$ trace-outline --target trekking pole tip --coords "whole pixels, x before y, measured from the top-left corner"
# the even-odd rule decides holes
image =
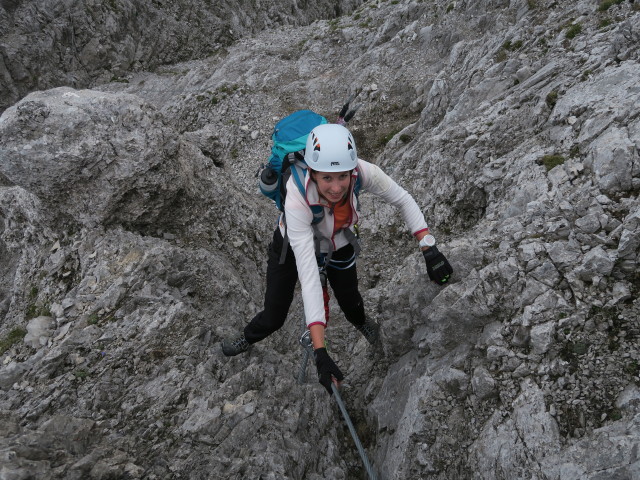
[[[358,104],[344,116],[344,121],[345,123],[351,120],[358,110],[361,108],[362,104]]]
[[[356,88],[354,92],[351,94],[343,105],[340,111],[339,116],[339,120],[344,118],[348,111],[349,107],[351,103],[359,94],[361,90],[361,88]]]

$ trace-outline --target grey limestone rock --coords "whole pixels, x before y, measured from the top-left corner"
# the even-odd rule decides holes
[[[297,108],[313,108],[333,120],[343,100],[359,86],[361,107],[350,125],[362,157],[380,166],[416,199],[455,274],[444,288],[429,282],[423,259],[397,211],[364,191],[360,197],[362,253],[357,264],[367,314],[381,324],[381,344],[372,349],[343,317],[332,298],[327,336],[331,354],[346,376],[341,392],[367,453],[382,479],[597,479],[638,477],[639,304],[638,299],[639,212],[638,29],[640,15],[634,2],[620,2],[603,13],[590,1],[401,2],[190,2],[139,4],[125,2],[4,2],[0,10],[0,282],[0,454],[5,478],[196,478],[351,479],[366,475],[337,407],[307,366],[308,382],[300,385],[302,317],[298,292],[283,328],[239,357],[223,357],[220,340],[238,333],[263,305],[265,253],[278,217],[273,204],[258,194],[255,173],[269,157],[271,128],[277,119]],[[582,28],[571,39],[568,24]]]
[[[128,81],[128,75],[133,71],[152,70],[160,66],[201,58],[221,52],[242,37],[265,28],[276,28],[285,31],[321,18],[331,18],[336,15],[347,14],[359,5],[359,1],[342,1],[298,2],[286,0],[271,0],[264,2],[212,2],[205,0],[185,0],[171,3],[140,3],[127,0],[120,0],[107,3],[29,0],[25,2],[4,2],[0,7],[0,44],[3,60],[0,64],[0,112],[30,91],[47,89],[64,85],[80,88],[107,81]]]
[[[6,112],[0,125],[3,142],[0,152],[3,173],[15,183],[36,195],[50,211],[52,216],[68,215],[75,222],[86,225],[117,223],[122,224],[148,224],[157,220],[167,205],[173,203],[181,192],[188,188],[189,159],[181,155],[178,135],[163,125],[159,115],[152,108],[134,97],[120,96],[90,91],[76,91],[65,87],[31,95]]]
[[[37,349],[45,345],[50,337],[54,325],[53,318],[46,316],[39,316],[29,321],[27,325],[27,334],[24,339],[24,342],[33,348]]]

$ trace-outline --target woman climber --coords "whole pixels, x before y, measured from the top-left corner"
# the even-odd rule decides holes
[[[331,381],[338,385],[344,375],[328,354],[325,345],[325,329],[328,317],[326,280],[331,287],[338,304],[348,321],[356,327],[372,345],[378,341],[380,325],[366,317],[362,297],[358,289],[356,258],[359,248],[353,229],[358,220],[357,195],[360,191],[366,191],[378,196],[398,209],[418,242],[423,254],[430,279],[439,285],[447,284],[452,273],[451,265],[436,246],[423,214],[414,199],[378,167],[358,158],[355,141],[348,129],[341,125],[327,123],[315,127],[307,137],[304,159],[307,168],[291,167],[292,173],[287,182],[286,203],[268,251],[267,280],[264,308],[245,327],[242,334],[222,341],[222,352],[227,356],[234,356],[246,351],[251,345],[265,338],[283,326],[293,299],[296,280],[300,280],[306,323],[310,333],[320,383],[332,394]]]

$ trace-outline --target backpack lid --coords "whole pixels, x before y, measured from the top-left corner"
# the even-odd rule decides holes
[[[273,145],[271,151],[270,163],[275,167],[280,167],[283,159],[288,153],[304,150],[306,145],[307,136],[313,128],[319,125],[328,123],[326,118],[310,110],[299,110],[282,119],[275,125],[272,137]]]

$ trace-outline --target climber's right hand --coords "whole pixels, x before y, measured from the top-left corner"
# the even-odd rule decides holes
[[[325,347],[314,350],[314,357],[318,373],[319,381],[325,388],[330,395],[333,393],[331,387],[332,382],[339,386],[339,382],[343,380],[344,376],[333,360],[330,357]]]

